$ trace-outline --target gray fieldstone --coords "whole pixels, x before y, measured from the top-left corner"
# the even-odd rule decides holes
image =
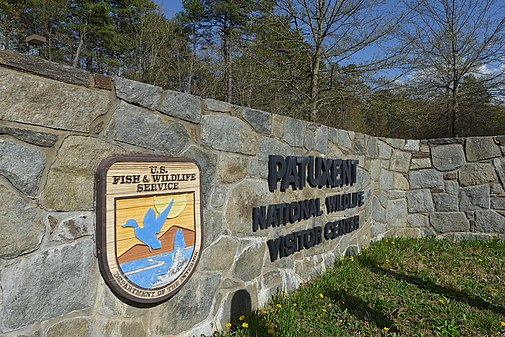
[[[386,237],[394,238],[398,237],[411,238],[421,238],[421,229],[419,228],[393,228],[389,230],[385,234]]]
[[[0,119],[36,125],[46,126],[51,128],[84,132],[89,132],[91,123],[99,116],[107,113],[109,105],[110,96],[108,91],[88,89],[83,87],[64,83],[41,77],[4,68],[0,68],[0,92],[2,92],[2,100],[0,100]]]
[[[238,181],[248,176],[249,170],[249,162],[248,158],[230,154],[221,154],[217,162],[217,176],[218,180],[224,183],[230,183]]]
[[[11,127],[0,125],[0,135],[9,135],[16,138],[21,141],[40,146],[45,147],[51,147],[58,141],[58,136],[55,134],[47,132],[41,132],[25,129],[15,127]]]
[[[435,210],[438,212],[455,212],[459,211],[458,206],[458,198],[457,196],[445,193],[435,193],[431,196],[433,196],[433,200],[435,205]]]
[[[471,211],[483,209],[488,209],[490,206],[490,189],[489,185],[482,185],[478,186],[466,187],[460,189],[459,200],[459,207],[460,211]]]
[[[200,168],[201,174],[203,194],[207,195],[211,191],[213,182],[215,177],[217,161],[217,156],[213,152],[197,146],[193,145],[183,152],[182,156],[196,161]]]
[[[90,85],[90,73],[86,71],[76,68],[49,61],[42,58],[32,56],[6,50],[0,50],[0,64],[4,65],[10,68],[21,69],[26,72],[38,74],[43,77],[51,78],[62,82],[74,84],[86,87]]]
[[[216,112],[229,113],[233,110],[233,105],[229,103],[209,98],[210,99],[205,99],[204,102],[205,105],[208,110]]]
[[[2,137],[0,137],[0,175],[2,175],[6,178],[17,188],[21,191],[31,196],[35,196],[37,194],[39,182],[46,163],[46,155],[40,150],[13,142]]]
[[[50,327],[46,333],[46,337],[58,337],[65,336],[70,334],[74,337],[92,337],[90,320],[86,318],[74,318],[62,321]]]
[[[160,87],[131,80],[119,77],[115,77],[114,81],[116,92],[117,97],[130,103],[138,105],[153,110],[155,110],[160,101],[161,95],[164,90]]]
[[[405,144],[405,140],[401,139],[391,138],[384,138],[384,141],[391,146],[396,149],[403,149]]]
[[[243,116],[249,123],[257,132],[262,133],[269,134],[272,130],[272,114],[260,110],[245,108],[244,113],[243,111]]]
[[[377,222],[384,223],[386,222],[386,211],[384,207],[381,204],[378,198],[374,196],[373,198],[372,196],[372,220]]]
[[[221,278],[221,274],[207,273],[201,273],[193,275],[190,279],[178,293],[168,301],[164,303],[157,308],[158,317],[154,317],[156,313],[151,313],[151,333],[157,336],[164,335],[168,335],[172,336],[193,328],[195,322],[201,322],[209,316]]]
[[[315,132],[311,130],[308,128],[307,127],[305,133],[304,138],[304,148],[309,151],[312,151],[314,148],[314,144]]]
[[[64,211],[93,209],[94,195],[94,175],[101,160],[110,156],[125,153],[121,148],[91,137],[74,136],[70,136],[63,143],[58,152],[58,155],[49,172],[45,189],[42,200],[44,206],[48,209]]]
[[[409,183],[408,181],[403,174],[394,172],[394,188],[398,190],[408,190],[409,188]]]
[[[488,163],[470,163],[461,168],[459,175],[459,180],[462,187],[469,186],[480,185],[490,183],[499,182],[494,168],[492,164]]]
[[[401,151],[397,150],[393,150],[393,153],[391,157],[390,166],[390,170],[402,173],[406,173],[409,171],[411,156],[412,155],[408,152]]]
[[[505,193],[505,191],[501,184],[497,183],[495,184],[491,184],[491,194],[494,195],[500,195]]]
[[[432,169],[423,169],[409,172],[409,180],[411,189],[424,188],[439,188],[443,189],[444,186],[442,173],[436,170]]]
[[[200,123],[201,117],[201,106],[200,97],[180,92],[168,90],[165,98],[160,108],[160,112],[167,115],[189,121],[195,123]]]
[[[32,203],[25,199],[17,192],[5,185],[0,180],[0,200],[2,200],[2,207],[0,207],[0,258],[10,258],[15,257],[25,252],[35,250],[40,244],[45,232],[45,227],[42,220],[41,211],[35,207]]]
[[[50,212],[46,218],[46,222],[49,226],[50,230],[50,236],[52,241],[68,241],[77,239],[81,237],[94,235],[94,220],[95,216],[93,212]]]
[[[426,213],[432,212],[435,210],[432,198],[431,192],[426,189],[421,189],[419,190],[413,190],[406,193],[408,208],[409,213],[419,213],[428,212]]]
[[[377,139],[376,137],[368,136],[367,139],[367,153],[368,157],[373,158],[377,158],[378,156],[378,150]]]
[[[203,213],[203,226],[204,230],[203,241],[203,247],[206,247],[210,245],[220,236],[226,231],[226,225],[224,219],[224,213],[220,210],[216,210],[212,209],[204,208]]]
[[[283,142],[273,138],[267,137],[262,137],[260,143],[259,147],[258,160],[268,162],[269,155],[273,154],[278,155],[285,156],[285,157],[293,154],[290,146]]]
[[[111,337],[134,337],[147,336],[147,331],[142,322],[130,321],[132,320],[126,321],[107,320],[104,331],[101,327],[99,331],[95,331],[95,333],[100,334]]]
[[[202,128],[202,144],[214,149],[228,152],[239,153],[247,155],[256,155],[259,147],[259,138],[250,125],[236,117],[224,115],[208,115],[203,117]]]
[[[392,151],[392,147],[383,141],[382,140],[378,140],[377,144],[378,146],[378,154],[379,158],[384,159],[390,159]]]
[[[371,239],[377,239],[384,235],[384,234],[386,231],[386,224],[380,223],[372,223],[371,227],[370,228]]]
[[[112,318],[108,318],[104,319],[96,319],[93,323],[93,336],[127,337],[131,337],[148,336],[147,330],[144,326],[141,321],[135,321],[130,319],[126,321],[122,320],[116,320]]]
[[[238,240],[227,236],[222,236],[219,240],[207,247],[204,251],[200,260],[201,270],[208,271],[225,271],[229,270],[232,266],[235,260],[235,256],[239,245]]]
[[[329,140],[333,143],[339,146],[347,149],[351,149],[352,143],[351,144],[351,139],[349,135],[349,131],[338,129],[333,128],[329,128]]]
[[[227,195],[227,188],[222,185],[216,185],[214,189],[211,200],[211,206],[214,208],[220,208],[225,204]]]
[[[321,153],[326,153],[328,150],[328,127],[324,126],[319,126],[316,131],[315,133],[315,137],[314,150],[315,150]]]
[[[434,139],[429,139],[428,142],[431,145],[437,145],[456,144],[462,144],[464,143],[464,139],[462,138],[438,138]]]
[[[501,135],[503,136],[496,136],[495,138],[497,143],[502,146],[505,146],[505,136]]]
[[[271,204],[272,198],[272,194],[268,189],[267,182],[260,180],[245,179],[229,190],[228,197],[228,201],[225,215],[228,226],[233,236],[241,237],[256,236],[260,236],[265,235],[261,229],[256,232],[253,232],[251,216],[253,207],[257,207]]]
[[[420,141],[418,140],[406,140],[405,147],[404,145],[404,150],[409,151],[416,152],[420,150]]]
[[[503,189],[505,189],[505,158],[498,158],[493,160],[493,164],[495,168],[500,181],[502,185]]]
[[[352,153],[356,155],[365,155],[365,140],[356,138],[353,142],[352,140]]]
[[[459,168],[465,164],[465,156],[462,144],[450,144],[446,145],[432,146],[431,151],[433,166],[440,171],[449,171],[454,170]]]
[[[468,220],[463,212],[435,212],[430,214],[430,222],[433,227],[437,233],[462,232],[466,232],[470,230],[470,225]]]
[[[446,193],[457,196],[459,193],[459,185],[457,181],[449,180],[444,180],[444,186]]]
[[[285,120],[283,138],[289,145],[297,147],[303,147],[304,143],[305,123],[303,121],[299,120],[289,117],[288,116]]]
[[[466,146],[465,148],[468,161],[476,161],[484,159],[488,159],[498,157],[502,155],[501,151],[498,145],[494,141],[492,137],[471,137],[466,139]]]
[[[430,158],[413,158],[411,159],[410,168],[412,170],[416,170],[420,169],[431,168],[432,167],[431,160]]]
[[[242,251],[242,253],[238,256],[233,273],[236,279],[241,280],[245,282],[251,281],[256,278],[262,275],[263,257],[265,256],[266,244],[259,244],[257,245],[253,245]]]
[[[384,190],[389,190],[394,188],[394,183],[395,185],[394,179],[395,177],[394,172],[389,171],[384,169],[382,169],[380,175],[379,184],[381,189]]]
[[[188,131],[185,126],[175,121],[167,121],[163,119],[158,115],[144,108],[138,107],[121,101],[115,112],[106,132],[106,135],[118,141],[127,143],[132,145],[144,147],[149,149],[161,151],[173,155],[180,155],[183,149],[189,145],[190,139]]]
[[[105,284],[102,277],[99,281],[99,285],[102,290],[103,288],[103,293],[102,297],[99,301],[95,307],[97,307],[97,311],[101,316],[105,316],[110,317],[116,316],[127,318],[131,318],[140,317],[146,314],[150,310],[146,308],[138,308],[127,304],[119,299]],[[100,290],[97,292],[100,293]]]
[[[487,233],[500,234],[505,234],[505,216],[501,215],[493,210],[476,210],[475,213],[475,230],[479,232]]]
[[[407,201],[404,199],[398,199],[396,200],[389,200],[387,203],[387,210],[386,221],[388,226],[395,227],[405,227],[407,219],[408,212],[407,211]]]
[[[91,240],[85,240],[70,245],[60,246],[28,256],[5,268],[1,272],[1,284],[3,291],[3,303],[10,303],[3,307],[2,317],[3,325],[9,329],[16,329],[33,323],[47,320],[53,317],[61,316],[70,312],[90,307],[94,302],[97,280],[99,276],[94,252],[95,246]]]
[[[276,270],[272,270],[274,271],[267,272],[262,274],[262,288],[268,288],[279,287],[282,285],[283,281],[283,277],[280,271]]]
[[[496,197],[491,199],[491,207],[492,209],[505,210],[505,197]]]
[[[410,227],[419,228],[429,227],[429,219],[427,215],[417,214],[409,214],[407,217],[407,223],[408,223]]]

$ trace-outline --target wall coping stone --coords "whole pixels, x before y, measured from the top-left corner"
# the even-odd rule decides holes
[[[92,74],[87,71],[58,63],[53,62],[40,58],[6,50],[0,50],[0,65],[24,71],[44,77],[71,84],[92,88],[97,88],[101,89],[112,90],[112,82],[110,77],[100,74]]]

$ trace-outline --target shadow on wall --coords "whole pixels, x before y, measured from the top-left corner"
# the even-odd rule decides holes
[[[238,290],[233,296],[231,301],[230,318],[230,322],[233,324],[238,324],[240,320],[239,321],[239,317],[243,315],[248,316],[252,311],[252,306],[251,297],[249,293],[245,290]]]

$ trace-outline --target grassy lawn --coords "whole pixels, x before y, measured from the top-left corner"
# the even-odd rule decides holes
[[[402,239],[390,239],[375,243],[358,257],[350,257],[337,262],[333,268],[319,278],[303,286],[293,294],[275,297],[268,306],[255,312],[214,335],[219,336],[414,336],[505,336],[505,242],[493,241],[467,241],[455,243],[428,238],[420,240]]]

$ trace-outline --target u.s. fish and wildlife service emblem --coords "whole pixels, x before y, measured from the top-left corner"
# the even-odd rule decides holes
[[[106,283],[116,295],[126,302],[134,305],[145,306],[155,305],[168,299],[176,293],[190,277],[199,259],[202,239],[201,216],[201,196],[200,169],[196,163],[188,159],[138,156],[106,158],[100,165],[96,175],[97,233],[97,249],[100,269]]]

